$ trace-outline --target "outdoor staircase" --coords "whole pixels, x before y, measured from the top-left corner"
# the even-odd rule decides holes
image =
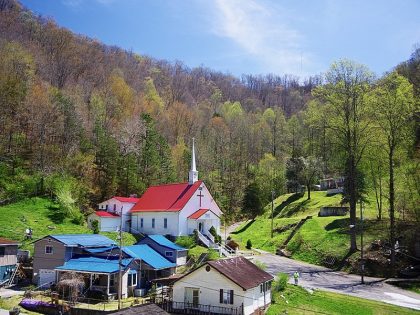
[[[211,234],[209,235],[205,235],[198,231],[197,230],[197,234],[199,239],[202,244],[208,248],[210,248],[219,251],[221,257],[222,256],[228,257],[235,256],[236,254],[235,250],[234,250],[225,244],[220,244],[216,243],[214,238]]]
[[[12,286],[15,278],[19,271],[20,264],[18,263],[17,263],[13,272],[9,279],[1,283],[0,282],[0,286],[8,287]]]
[[[298,224],[295,226],[290,234],[281,246],[277,248],[276,253],[278,255],[284,255],[283,251],[286,247],[290,241],[294,236],[297,232],[303,225],[306,221],[312,218],[312,216],[308,216],[305,218],[300,220]]]

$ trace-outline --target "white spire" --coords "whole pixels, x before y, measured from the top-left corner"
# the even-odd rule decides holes
[[[191,185],[195,183],[198,179],[198,171],[196,170],[195,151],[195,140],[196,139],[192,138],[192,149],[191,164],[191,168],[189,172],[189,184]]]

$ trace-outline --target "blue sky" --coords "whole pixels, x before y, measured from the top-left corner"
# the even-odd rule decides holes
[[[305,76],[326,71],[332,62],[341,58],[348,58],[367,65],[370,69],[380,75],[402,61],[408,59],[416,43],[420,43],[420,0],[372,0],[368,1],[312,0],[291,1],[269,0],[20,0],[24,5],[36,13],[54,18],[59,25],[66,27],[77,33],[98,39],[106,44],[115,45],[142,54],[171,61],[180,60],[190,67],[203,65],[210,68],[238,76],[244,73],[261,74],[269,73]]]

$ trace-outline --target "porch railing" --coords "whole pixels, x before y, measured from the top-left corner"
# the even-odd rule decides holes
[[[182,302],[177,302],[168,301],[161,303],[157,303],[157,305],[169,313],[176,314],[206,315],[243,315],[242,307],[226,307],[197,304]]]

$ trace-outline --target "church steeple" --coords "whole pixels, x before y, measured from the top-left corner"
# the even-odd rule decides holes
[[[192,139],[192,149],[191,164],[191,168],[189,172],[189,184],[191,185],[195,183],[198,179],[198,172],[196,168],[195,151],[195,142],[194,144],[195,139],[193,137]]]

